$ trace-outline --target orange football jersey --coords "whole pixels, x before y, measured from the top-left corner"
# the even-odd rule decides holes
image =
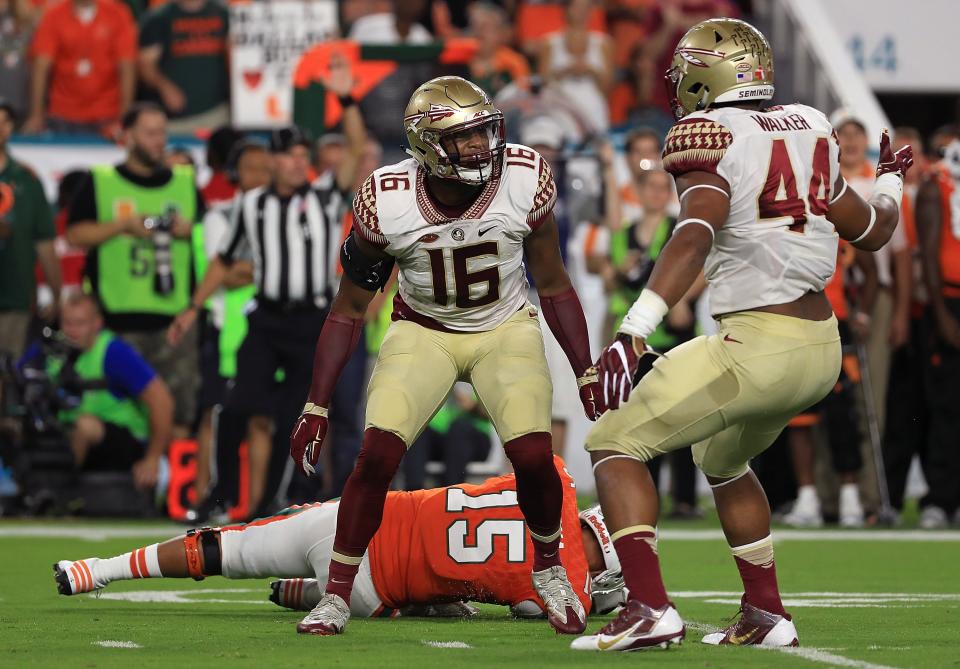
[[[412,603],[464,600],[511,605],[528,599],[543,604],[532,587],[531,572],[533,559],[532,544],[517,502],[515,477],[511,474],[487,480],[479,485],[464,484],[444,488],[388,494],[382,523],[369,548],[370,566],[376,591],[386,606],[396,608]],[[590,609],[590,577],[582,540],[574,482],[559,457],[553,459],[564,486],[562,520],[561,559],[574,588],[588,613]]]

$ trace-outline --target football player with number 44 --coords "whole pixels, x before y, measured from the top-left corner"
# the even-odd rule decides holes
[[[298,627],[298,632],[322,635],[341,634],[349,617],[351,588],[367,547],[382,521],[385,495],[403,456],[458,380],[470,381],[498,433],[516,475],[517,499],[533,545],[532,585],[544,604],[550,624],[560,633],[577,634],[585,629],[585,611],[566,574],[560,555],[562,484],[553,463],[550,438],[552,387],[536,310],[527,300],[524,252],[536,284],[545,318],[565,352],[576,376],[585,413],[593,421],[605,411],[596,370],[592,365],[584,314],[562,263],[553,213],[556,191],[550,167],[533,149],[505,143],[503,116],[479,87],[459,77],[441,77],[424,83],[412,95],[403,118],[411,159],[378,169],[364,182],[354,201],[354,229],[340,250],[344,277],[317,344],[312,385],[304,411],[291,436],[291,457],[304,474],[313,474],[328,425],[327,408],[336,380],[358,339],[367,305],[389,279],[394,262],[399,266],[399,289],[391,323],[369,382],[364,439],[355,468],[343,491],[325,595]]]
[[[602,352],[598,371],[611,410],[600,419],[587,438],[603,512],[621,563],[630,598],[618,616],[594,635],[577,638],[573,649],[626,651],[675,643],[684,639],[685,625],[664,590],[657,552],[658,497],[645,463],[653,457],[693,443],[694,458],[712,486],[719,517],[744,585],[740,617],[732,626],[703,638],[707,644],[786,646],[798,644],[797,630],[782,604],[776,582],[768,500],[747,462],[769,446],[793,416],[824,397],[837,381],[842,357],[837,324],[823,290],[834,270],[839,235],[859,249],[876,250],[888,241],[898,222],[904,175],[913,162],[909,145],[894,154],[884,131],[874,192],[867,203],[839,176],[837,138],[821,111],[799,104],[763,108],[775,91],[771,48],[764,36],[749,24],[733,19],[711,19],[693,26],[678,43],[667,79],[677,121],[666,137],[663,165],[674,177],[682,206],[676,231],[662,251],[649,282],[623,322],[615,341]],[[644,341],[703,270],[711,289],[711,309],[720,326],[717,335],[696,338],[660,357],[646,351]]]

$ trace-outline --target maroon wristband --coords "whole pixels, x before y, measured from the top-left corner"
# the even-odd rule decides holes
[[[331,312],[327,317],[316,345],[311,386],[308,401],[323,407],[329,407],[330,399],[338,378],[357,344],[362,330],[363,320],[359,318],[351,318],[336,312]]]
[[[566,292],[551,296],[540,296],[541,308],[546,321],[569,361],[577,377],[582,376],[585,370],[593,365],[590,354],[588,331],[582,307],[575,290],[571,286]]]

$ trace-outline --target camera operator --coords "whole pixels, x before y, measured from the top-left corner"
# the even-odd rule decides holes
[[[124,337],[149,363],[168,385],[175,399],[175,437],[186,437],[194,417],[199,377],[195,333],[179,350],[167,345],[163,332],[176,315],[189,307],[193,281],[190,240],[193,222],[201,218],[203,207],[191,167],[178,165],[168,169],[164,164],[167,136],[165,112],[155,104],[139,103],[132,106],[121,121],[128,154],[123,164],[94,166],[89,179],[81,185],[71,207],[66,238],[71,244],[88,250],[85,273],[103,309],[106,326]]]
[[[95,299],[89,295],[75,293],[68,298],[62,308],[62,334],[74,350],[62,355],[45,355],[40,344],[31,345],[19,366],[43,366],[52,382],[69,394],[77,387],[97,388],[80,390],[79,403],[75,408],[60,411],[57,417],[68,429],[69,444],[78,468],[85,470],[131,470],[137,487],[146,488],[156,485],[160,462],[170,441],[173,410],[173,400],[167,387],[146,362],[134,349],[103,326],[103,318]]]

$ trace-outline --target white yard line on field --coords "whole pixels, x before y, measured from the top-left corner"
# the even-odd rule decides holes
[[[449,649],[472,649],[473,646],[464,642],[458,641],[435,641],[421,640],[422,644],[429,647]]]
[[[91,642],[91,645],[95,645],[107,648],[113,648],[136,649],[143,648],[143,646],[137,643],[130,641],[103,640]]]
[[[833,666],[848,667],[856,669],[897,669],[886,665],[882,665],[849,658],[844,656],[829,652],[825,649],[801,646],[802,647],[774,648],[755,646],[756,649],[779,652],[796,656],[809,661]],[[685,622],[687,629],[702,633],[712,633],[720,630],[715,626],[689,620]],[[692,640],[696,643],[700,640]]]

